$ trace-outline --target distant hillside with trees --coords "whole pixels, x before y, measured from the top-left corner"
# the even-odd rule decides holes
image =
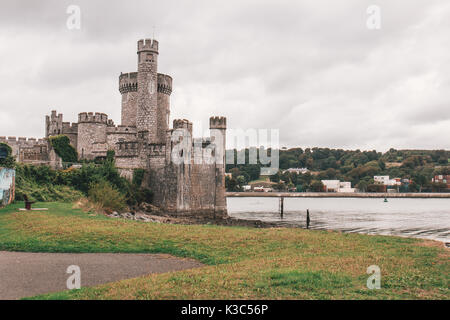
[[[375,150],[369,151],[335,149],[325,148],[293,148],[279,151],[279,164],[280,172],[270,177],[271,182],[276,183],[275,187],[279,189],[290,189],[294,188],[298,191],[318,191],[321,187],[321,180],[332,180],[351,181],[352,185],[363,191],[367,191],[368,186],[373,185],[373,175],[388,175],[392,178],[410,179],[411,183],[399,190],[405,192],[434,191],[437,187],[430,181],[436,174],[450,174],[450,150],[401,150],[391,149],[384,153]],[[260,178],[259,173],[262,166],[259,162],[255,164],[248,164],[249,149],[245,149],[246,157],[246,164],[227,164],[226,168],[227,172],[232,174],[231,178],[227,177],[227,190],[232,191],[240,191],[242,186]],[[291,168],[306,168],[310,171],[304,174],[288,173],[282,173],[282,171]],[[236,159],[238,150],[229,150],[227,152],[234,153]],[[268,152],[269,156],[271,152],[269,148]]]

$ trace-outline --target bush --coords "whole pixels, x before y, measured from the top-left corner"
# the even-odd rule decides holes
[[[0,148],[6,148],[6,150],[7,154],[5,158],[0,158],[0,167],[13,168],[14,168],[15,162],[14,158],[12,156],[12,150],[10,146],[8,144],[4,143],[0,143]]]
[[[78,156],[77,152],[74,147],[70,145],[70,141],[68,137],[64,135],[57,135],[59,136],[54,136],[50,137],[50,142],[56,153],[61,158],[63,162],[77,162],[78,158]]]
[[[132,182],[134,186],[140,187],[142,184],[144,178],[145,170],[143,169],[134,169],[133,174]]]
[[[113,211],[120,211],[126,207],[125,196],[120,193],[119,191],[106,181],[102,181],[100,182],[91,184],[89,190],[89,200],[96,204],[100,205],[104,210],[112,212]]]
[[[70,168],[62,171],[54,170],[47,166],[38,166],[19,164],[16,165],[16,184],[19,191],[19,196],[17,199],[23,199],[23,193],[37,201],[72,201],[78,199],[80,195],[89,196],[89,192],[93,185],[100,184],[107,182],[112,188],[118,192],[121,197],[121,201],[131,206],[138,205],[143,202],[151,203],[153,195],[149,189],[141,188],[140,186],[143,180],[145,171],[137,169],[133,179],[133,183],[120,176],[118,169],[114,166],[113,153],[109,151],[109,155],[101,164],[87,163],[78,169]],[[55,192],[55,195],[51,195],[50,192]]]
[[[130,185],[130,187],[127,193],[126,194],[127,204],[131,206],[139,205],[144,202],[147,203],[152,203],[153,197],[153,193],[148,189],[144,188],[140,188],[135,185]]]
[[[81,192],[74,189],[68,186],[58,185],[53,186],[51,185],[43,185],[24,180],[20,181],[22,182],[16,184],[15,195],[15,200],[20,201],[24,201],[24,194],[32,201],[49,202],[72,202],[78,200],[84,196]]]

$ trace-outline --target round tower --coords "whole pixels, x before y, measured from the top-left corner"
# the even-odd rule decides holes
[[[100,154],[96,154],[96,145],[106,143],[107,139],[107,132],[108,116],[103,113],[96,113],[88,112],[90,113],[83,112],[78,115],[78,132],[77,151],[80,159],[87,159],[92,160]]]
[[[139,40],[137,49],[138,59],[138,70],[137,81],[138,85],[137,92],[137,110],[136,125],[139,138],[146,140],[149,143],[157,143],[157,137],[157,71],[158,49],[158,43],[156,40],[147,39],[143,40]]]
[[[215,164],[215,170],[214,211],[214,215],[227,216],[226,190],[225,183],[226,140],[226,134],[227,122],[225,117],[216,117],[210,117],[210,132],[211,140],[215,146],[214,150]]]
[[[138,72],[131,72],[129,73],[122,73],[119,77],[119,90],[122,96],[121,121],[121,125],[128,126],[136,126],[137,108],[137,97],[138,83],[137,78]]]
[[[170,108],[170,97],[172,90],[172,78],[167,75],[158,73],[157,92],[157,143],[164,143],[166,139],[166,133],[169,128]]]

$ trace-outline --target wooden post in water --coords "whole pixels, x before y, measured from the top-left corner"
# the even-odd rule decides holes
[[[281,218],[283,218],[284,210],[284,197],[280,197],[280,206],[279,204],[280,210],[280,214]]]
[[[307,209],[306,225],[307,229],[309,229],[310,221],[309,209]]]

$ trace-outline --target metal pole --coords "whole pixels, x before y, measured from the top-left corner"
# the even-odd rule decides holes
[[[306,225],[307,229],[309,229],[310,222],[310,218],[309,209],[307,209]]]
[[[283,218],[284,210],[284,197],[280,197],[280,214],[281,218]]]

